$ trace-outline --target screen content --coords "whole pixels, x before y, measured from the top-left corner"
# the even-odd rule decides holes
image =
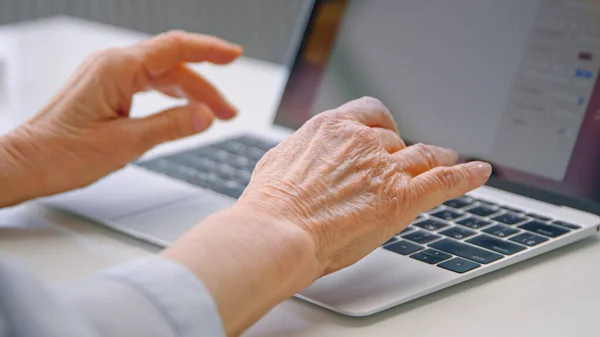
[[[495,174],[507,179],[582,198],[600,201],[600,84],[597,77],[600,67],[600,0],[432,0],[424,1],[372,0],[329,0],[320,5],[299,60],[295,64],[276,119],[277,124],[297,128],[314,115],[361,96],[370,95],[381,99],[394,115],[403,138],[409,142],[421,142],[454,148],[466,159],[483,159],[493,163]]]

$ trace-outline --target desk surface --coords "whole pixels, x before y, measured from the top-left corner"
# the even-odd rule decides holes
[[[363,318],[344,317],[295,299],[287,300],[272,311],[247,332],[244,336],[455,336],[459,337],[482,336],[598,336],[600,332],[597,316],[600,311],[600,242],[596,236],[586,240],[445,290],[374,316]],[[28,116],[15,111],[35,111],[47,100],[86,54],[95,49],[132,43],[146,36],[138,33],[67,18],[56,18],[16,26],[0,27],[0,64],[4,62],[4,76],[0,70],[0,98],[10,98],[0,103],[0,132],[6,131]],[[14,257],[31,267],[39,276],[48,281],[63,281],[83,276],[113,264],[157,252],[158,248],[113,232],[80,217],[44,207],[34,202],[0,212],[0,253]],[[222,69],[201,64],[197,69],[214,81],[242,110],[237,121],[216,125],[207,134],[161,147],[154,151],[166,151],[192,145],[199,139],[247,129],[267,128],[272,118],[287,72],[279,66],[250,59],[243,59],[231,66]],[[160,109],[174,101],[153,94],[143,94],[134,101],[134,114],[143,114]]]

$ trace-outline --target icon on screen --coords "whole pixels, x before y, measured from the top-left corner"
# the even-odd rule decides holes
[[[578,56],[578,59],[584,61],[592,61],[594,57],[594,56],[591,52],[581,51]]]
[[[589,70],[585,69],[577,68],[574,73],[575,77],[583,78],[587,79],[591,79],[593,76],[593,72]]]

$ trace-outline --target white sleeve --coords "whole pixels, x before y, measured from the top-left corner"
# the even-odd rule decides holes
[[[169,260],[158,257],[137,260],[108,269],[97,274],[90,278],[65,286],[50,290],[41,285],[32,275],[18,266],[0,260],[0,336],[30,337],[37,336],[43,337],[68,336],[96,337],[105,336],[123,337],[152,336],[160,337],[225,336],[217,308],[210,294],[199,280],[185,268]]]

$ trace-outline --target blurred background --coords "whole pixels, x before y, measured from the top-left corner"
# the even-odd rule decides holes
[[[250,1],[228,0],[87,0],[0,0],[0,25],[59,15],[68,15],[147,33],[154,34],[173,29],[179,29],[216,35],[245,46],[245,54],[252,57],[281,64],[285,63],[292,34],[303,5],[308,0],[258,0]]]

